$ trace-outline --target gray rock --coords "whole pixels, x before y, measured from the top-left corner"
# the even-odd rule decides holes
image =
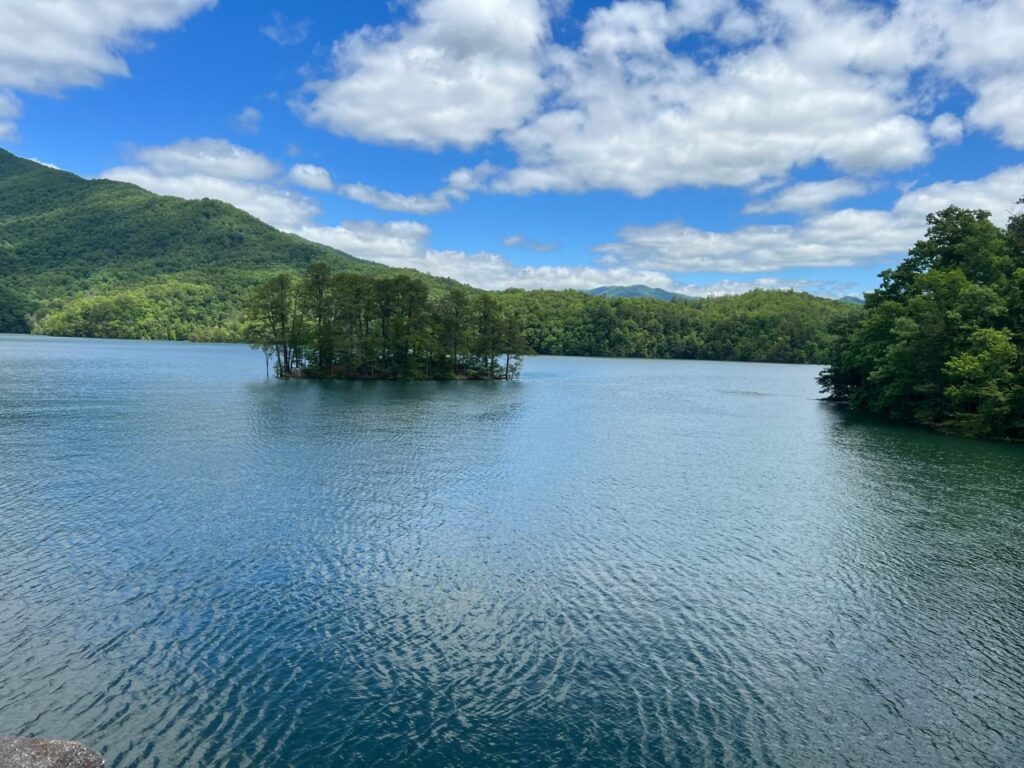
[[[104,768],[105,762],[99,754],[76,742],[64,741],[51,741],[39,739],[7,737],[0,737],[0,768]]]

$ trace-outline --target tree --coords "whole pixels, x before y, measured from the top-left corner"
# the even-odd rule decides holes
[[[819,378],[823,391],[858,408],[967,435],[1024,439],[1024,375],[1022,371],[1024,340],[1024,251],[1016,241],[1020,220],[1012,217],[1005,231],[993,224],[987,211],[969,211],[952,206],[927,217],[928,231],[899,266],[881,273],[882,286],[866,297],[865,312],[834,327],[837,338],[830,355],[830,365]]]
[[[246,316],[245,339],[274,359],[277,376],[416,379],[452,377],[460,370],[477,378],[511,378],[518,374],[520,356],[525,348],[518,322],[491,294],[481,293],[471,301],[463,289],[453,289],[439,299],[432,299],[426,283],[407,274],[379,278],[347,273],[335,274],[324,264],[313,264],[300,281],[285,273],[269,279],[252,291]],[[504,353],[504,367],[498,366],[497,358]],[[444,364],[445,355],[450,355],[451,365]]]
[[[293,279],[288,273],[282,273],[265,282],[254,291],[247,316],[246,337],[251,345],[261,348],[267,353],[272,352],[275,358],[275,369],[279,375],[290,375],[301,362],[304,318],[298,294],[294,289]]]

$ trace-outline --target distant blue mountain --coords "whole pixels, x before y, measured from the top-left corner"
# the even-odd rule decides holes
[[[865,301],[862,297],[850,296],[844,296],[837,300],[841,302],[853,304],[863,305]]]
[[[631,285],[629,286],[603,286],[587,291],[590,295],[618,298],[649,298],[663,301],[684,300],[689,300],[693,297],[643,285]]]

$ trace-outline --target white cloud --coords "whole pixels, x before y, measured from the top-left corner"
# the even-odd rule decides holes
[[[58,166],[54,164],[40,159],[35,157],[27,158],[33,162],[34,162],[54,170],[63,170]]]
[[[276,165],[263,155],[233,144],[223,139],[203,138],[196,140],[183,140],[171,145],[141,148],[134,152],[134,161],[150,168],[158,175],[166,177],[199,174],[227,179],[246,180],[264,180],[276,174]]]
[[[338,41],[334,47],[335,77],[307,83],[307,100],[295,105],[309,122],[323,126],[335,133],[377,142],[407,144],[435,150],[450,144],[467,150],[492,139],[496,131],[513,128],[532,112],[545,88],[538,57],[549,30],[546,14],[538,0],[422,0],[413,7],[411,20],[394,26],[362,29]]]
[[[859,294],[860,290],[855,283],[845,281],[768,278],[758,278],[747,281],[723,280],[710,284],[699,285],[693,284],[685,284],[678,287],[677,292],[696,297],[735,295],[746,293],[752,290],[785,290],[800,291],[826,297],[836,298]]]
[[[34,0],[0,0],[0,139],[13,140],[17,135],[16,119],[20,116],[19,102],[13,91],[31,92],[56,95],[66,88],[80,86],[98,86],[108,76],[127,77],[131,73],[123,56],[125,52],[143,47],[145,33],[175,29],[197,12],[215,5],[216,0]]]
[[[163,176],[144,166],[122,166],[107,170],[101,175],[105,178],[132,183],[158,194],[169,195],[190,199],[210,198],[227,202],[280,229],[292,232],[318,213],[318,207],[307,198],[269,186],[242,181],[195,174],[175,176]]]
[[[241,111],[237,118],[240,125],[244,130],[254,133],[258,131],[263,117],[262,113],[254,107],[248,106]]]
[[[503,239],[502,244],[507,247],[512,248],[518,248],[540,253],[557,251],[560,247],[559,243],[551,242],[542,242],[525,236],[520,234],[515,234],[507,236]]]
[[[183,140],[168,146],[142,148],[131,154],[132,163],[104,171],[102,177],[132,183],[154,192],[191,199],[211,198],[228,202],[281,229],[364,258],[397,267],[408,267],[487,288],[521,287],[588,288],[618,282],[643,282],[661,287],[671,287],[672,280],[662,273],[623,267],[612,268],[547,266],[520,268],[496,254],[434,249],[428,244],[431,231],[425,224],[411,221],[374,222],[368,221],[344,222],[336,226],[324,226],[313,221],[320,211],[311,199],[276,186],[273,178],[276,168],[268,158],[220,139]],[[471,189],[489,170],[484,166],[474,169],[461,169],[449,178],[449,189]],[[294,166],[287,176],[293,181],[297,177],[319,183],[330,175],[318,166]]]
[[[428,195],[410,195],[386,191],[362,184],[346,184],[339,188],[340,193],[353,200],[385,210],[416,214],[432,214],[451,208],[451,195],[448,189],[438,190]]]
[[[957,205],[964,208],[989,210],[993,215],[993,221],[1004,227],[1015,201],[1020,198],[1024,187],[1024,164],[1001,169],[977,180],[939,182],[905,192],[894,206],[893,215],[898,219],[917,219],[920,223],[928,213],[940,210],[950,205]],[[925,230],[921,223],[920,232]]]
[[[626,227],[620,232],[618,241],[599,246],[596,250],[615,263],[626,264],[634,268],[678,272],[726,272],[735,273],[773,271],[793,267],[839,267],[879,263],[883,260],[902,258],[913,243],[925,233],[925,215],[953,204],[968,208],[982,208],[992,212],[996,221],[1003,225],[1024,184],[1024,164],[1003,169],[978,180],[957,182],[941,182],[905,192],[890,211],[846,209],[812,215],[798,225],[750,226],[730,232],[714,232],[671,222],[648,227]]]
[[[261,32],[279,46],[287,46],[294,45],[304,42],[307,38],[311,29],[311,20],[305,19],[295,22],[289,22],[282,14],[275,12],[272,18],[272,22],[260,28]]]
[[[462,201],[468,198],[469,192],[484,189],[487,181],[496,171],[490,163],[485,162],[471,168],[460,168],[449,174],[446,185],[428,194],[406,194],[383,190],[369,185],[356,183],[342,185],[338,191],[350,199],[385,210],[422,215],[435,213],[451,209],[453,201]]]
[[[757,186],[786,178],[793,169],[820,162],[844,172],[865,175],[913,167],[929,160],[934,146],[959,141],[963,128],[960,114],[933,115],[935,102],[954,85],[964,88],[977,99],[965,116],[969,126],[995,132],[1007,144],[1024,148],[1024,56],[1024,8],[1019,0],[899,0],[891,5],[844,0],[675,0],[624,0],[591,10],[577,45],[558,45],[549,37],[550,7],[535,0],[487,0],[469,5],[452,0],[414,0],[409,21],[355,32],[335,44],[335,74],[308,84],[308,100],[298,107],[310,122],[368,141],[401,143],[434,150],[450,145],[466,149],[499,139],[515,152],[516,164],[491,180],[489,190],[501,193],[619,189],[641,196],[680,186]],[[418,198],[402,210],[441,204]]]
[[[17,96],[10,89],[0,89],[0,119],[7,119],[20,117],[21,112],[21,103]]]
[[[1021,71],[1008,76],[998,77],[978,85],[979,100],[968,110],[967,119],[970,124],[981,128],[995,131],[1004,143],[1018,149],[1024,149],[1024,70],[1023,66]]]
[[[0,89],[0,140],[12,140],[16,138],[17,134],[17,129],[16,120],[21,116],[21,102],[13,92],[7,89]]]
[[[96,86],[107,76],[127,76],[130,70],[121,53],[140,46],[139,34],[175,29],[194,14],[215,4],[215,0],[48,0],[41,1],[4,0],[2,7],[3,22],[0,26],[0,85],[20,90],[53,94],[71,86]]]
[[[276,227],[291,231],[311,220],[318,212],[317,205],[304,196],[280,189],[270,183],[278,168],[265,156],[220,139],[206,139],[184,140],[168,146],[142,148],[132,153],[131,164],[108,169],[102,177],[136,184],[155,193],[192,199],[211,198],[230,203]]]
[[[409,266],[421,260],[427,249],[426,241],[431,231],[427,226],[417,222],[407,221],[377,222],[371,221],[343,222],[336,226],[322,226],[310,222],[297,229],[296,234],[366,259],[395,266]]]
[[[929,132],[940,144],[957,144],[962,140],[963,132],[963,121],[955,115],[947,112],[939,115],[933,120],[929,128]]]
[[[436,249],[429,246],[430,228],[421,223],[409,221],[376,222],[372,221],[348,221],[333,227],[311,224],[299,228],[296,233],[308,239],[334,247],[354,255],[396,267],[410,268],[438,276],[450,277],[464,283],[487,289],[501,289],[509,287],[561,289],[572,288],[583,290],[609,284],[642,283],[671,290],[676,288],[671,278],[660,272],[622,267],[611,268],[555,266],[519,267],[497,254],[487,252],[471,253],[455,250]]]
[[[840,199],[861,196],[867,193],[867,187],[863,182],[848,178],[842,178],[825,181],[800,183],[787,188],[778,193],[769,200],[749,203],[743,211],[749,213],[806,212],[821,209]]]
[[[925,230],[924,215],[951,204],[992,210],[998,223],[1004,223],[1024,184],[1024,165],[1008,167],[978,180],[938,183],[905,191],[890,211],[847,209],[809,214],[798,226],[750,226],[727,233],[716,233],[671,222],[651,227],[625,227],[616,241],[596,248],[599,264],[575,266],[551,265],[521,267],[494,253],[437,249],[430,244],[431,230],[422,223],[410,221],[348,221],[332,227],[315,223],[319,210],[311,199],[279,188],[274,164],[263,156],[221,140],[205,139],[137,150],[132,164],[108,170],[103,177],[135,183],[154,192],[190,198],[210,197],[232,203],[276,227],[374,261],[446,276],[484,288],[591,288],[603,285],[643,284],[691,294],[740,292],[753,287],[790,288],[832,295],[852,292],[848,284],[799,278],[759,277],[749,281],[725,280],[713,285],[679,284],[672,273],[701,272],[757,273],[797,267],[830,267],[870,264],[901,256]],[[474,186],[487,174],[472,172],[449,179],[449,185]],[[506,240],[514,246],[530,242],[521,235]]]
[[[582,45],[578,49],[557,48],[550,63],[560,92],[553,108],[504,135],[516,153],[520,163],[495,185],[498,191],[624,189],[640,197],[674,186],[750,186],[767,179],[783,177],[792,168],[821,160],[843,170],[869,172],[910,167],[930,157],[926,126],[906,112],[907,77],[866,71],[869,45],[880,26],[846,11],[845,3],[830,3],[827,10],[815,3],[778,1],[761,7],[759,44],[716,57],[711,63],[670,50],[670,44],[697,32],[717,36],[727,13],[742,13],[733,2],[696,4],[707,11],[696,18],[683,16],[684,3],[665,8],[661,3],[619,4],[593,12],[585,25]]]
[[[289,172],[288,177],[292,183],[317,191],[333,191],[334,185],[329,172],[322,167],[310,164],[295,164]]]

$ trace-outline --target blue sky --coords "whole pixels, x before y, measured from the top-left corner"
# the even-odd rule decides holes
[[[838,0],[682,0],[678,2],[570,2],[566,0],[416,0],[370,3],[311,0],[104,0],[0,0],[0,145],[82,175],[128,180],[163,194],[224,199],[279,227],[371,259],[446,275],[485,287],[588,287],[639,282],[695,294],[738,292],[753,287],[796,287],[829,296],[874,288],[878,271],[895,263],[923,231],[925,213],[951,203],[990,209],[1000,223],[1024,191],[1024,4],[1019,0],[913,0],[873,3]]]

